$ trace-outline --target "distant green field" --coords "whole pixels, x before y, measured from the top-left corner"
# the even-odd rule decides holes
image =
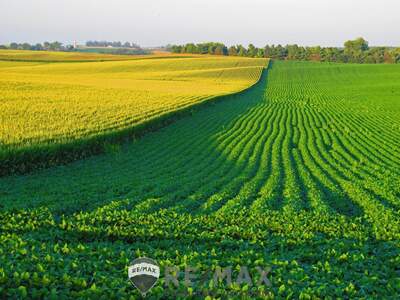
[[[194,285],[192,294],[200,298],[203,291],[220,298],[319,299],[397,299],[400,289],[400,65],[376,65],[326,64],[306,62],[273,62],[256,85],[242,94],[226,97],[132,143],[114,147],[106,154],[24,176],[0,178],[0,297],[13,298],[22,295],[39,298],[54,296],[119,298],[140,297],[127,281],[127,265],[136,256],[151,257],[159,262],[163,271],[167,265],[194,266],[202,272],[221,266],[233,266],[234,278],[238,273],[238,265],[246,265],[254,273],[256,267],[271,267],[271,287]],[[161,279],[147,297],[165,298],[172,290],[164,288]],[[189,293],[182,285],[179,291]]]
[[[68,161],[102,151],[107,141],[126,136],[127,130],[131,133],[145,127],[147,123],[158,121],[175,112],[215,97],[243,90],[256,82],[267,63],[267,59],[223,58],[202,56],[179,58],[172,55],[148,56],[144,59],[114,61],[65,63],[61,62],[44,63],[37,60],[45,57],[53,62],[55,58],[75,60],[83,58],[74,53],[35,51],[21,51],[13,56],[27,59],[32,55],[32,61],[1,61],[0,51],[0,117],[2,121],[0,127],[0,174],[5,174],[8,170],[22,172],[35,169],[39,166]],[[95,59],[104,58],[104,55],[86,55]],[[113,60],[121,57],[109,55]]]

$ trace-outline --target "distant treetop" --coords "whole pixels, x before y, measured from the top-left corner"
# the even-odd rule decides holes
[[[106,47],[125,48],[130,48],[141,49],[141,48],[138,44],[131,42],[125,42],[123,43],[119,41],[112,41],[114,42],[106,41],[87,41],[86,44],[87,47]]]

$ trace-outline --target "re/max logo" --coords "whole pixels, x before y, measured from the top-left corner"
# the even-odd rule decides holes
[[[223,268],[217,266],[214,271],[209,270],[201,273],[195,268],[188,266],[185,267],[183,274],[180,272],[180,268],[176,266],[167,266],[165,269],[165,285],[179,287],[181,280],[185,286],[190,287],[196,283],[196,285],[200,285],[208,283],[212,280],[215,286],[219,283],[224,283],[229,286],[233,283],[237,283],[239,285],[246,284],[250,287],[253,286],[259,286],[264,285],[270,287],[271,283],[267,277],[271,270],[269,267],[264,269],[256,266],[256,274],[252,273],[253,277],[246,266],[240,266],[236,278],[233,278],[232,274],[233,274],[231,266]]]

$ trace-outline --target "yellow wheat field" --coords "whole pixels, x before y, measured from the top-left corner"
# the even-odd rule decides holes
[[[174,110],[188,106],[211,97],[232,93],[245,89],[257,81],[267,60],[258,59],[223,57],[156,57],[151,58],[120,61],[82,62],[62,62],[14,61],[0,61],[0,152],[4,156],[18,150],[68,142],[130,127]]]

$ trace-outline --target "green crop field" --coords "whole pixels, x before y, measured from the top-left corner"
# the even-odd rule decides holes
[[[67,63],[68,59],[75,58],[77,54],[69,53],[34,51],[27,51],[23,57],[35,56],[51,58],[60,57],[65,60],[57,63],[30,61],[2,61],[0,52],[0,174],[33,170],[39,166],[59,163],[100,152],[107,146],[105,142],[118,136],[126,136],[127,130],[132,134],[150,122],[161,122],[167,115],[215,97],[246,89],[258,80],[267,60],[263,59],[235,58],[195,57],[176,58],[172,55],[156,56],[148,56],[144,59],[100,62],[85,62]],[[5,51],[19,58],[25,51]],[[94,59],[102,59],[104,55],[88,55]]]
[[[252,272],[258,267],[270,267],[271,287],[200,284],[188,289],[182,285],[179,289],[197,298],[204,290],[221,298],[332,299],[397,299],[400,289],[400,65],[366,65],[300,62],[271,62],[256,85],[246,91],[209,102],[171,124],[129,143],[115,144],[102,154],[68,164],[31,173],[0,178],[0,298],[20,297],[61,299],[68,297],[111,299],[140,297],[127,281],[127,266],[134,257],[147,256],[157,260],[162,270],[168,265],[193,266],[204,272],[231,265],[236,276],[239,265],[247,265]],[[120,62],[109,62],[109,68],[98,67],[99,87],[93,92],[85,66],[78,70],[52,65],[30,67],[29,72],[19,72],[23,67],[6,70],[15,83],[6,85],[1,74],[2,106],[6,102],[3,93],[17,93],[35,98],[37,102],[53,79],[40,83],[42,70],[62,80],[66,87],[76,73],[93,108],[97,97],[100,104],[108,103],[102,96],[107,86],[103,74],[131,67]],[[246,65],[247,82],[234,68],[228,77],[240,81],[240,88],[235,83],[222,90],[217,81],[210,80],[220,74],[218,63],[229,64],[229,60],[207,62],[216,67],[203,73],[186,69],[186,59],[170,65],[165,61],[157,63],[159,83],[177,73],[176,91],[188,80],[200,79],[199,88],[194,91],[200,97],[231,92],[242,88],[255,80],[257,59]],[[161,279],[148,295],[148,299],[166,297],[170,291]],[[10,140],[30,134],[30,128],[17,130],[11,122],[6,122]],[[116,78],[110,85],[126,85],[126,72],[120,81]],[[33,106],[31,112],[21,105],[21,110],[36,117],[39,113]],[[33,81],[19,85],[18,76]],[[122,110],[127,118],[133,114],[124,106]],[[87,119],[93,130],[99,121]],[[52,93],[66,99],[56,87]],[[142,72],[152,72],[140,62]],[[73,87],[67,93],[75,97]],[[174,87],[164,93],[174,94]],[[49,110],[56,115],[57,106]],[[43,103],[52,102],[50,96]]]

